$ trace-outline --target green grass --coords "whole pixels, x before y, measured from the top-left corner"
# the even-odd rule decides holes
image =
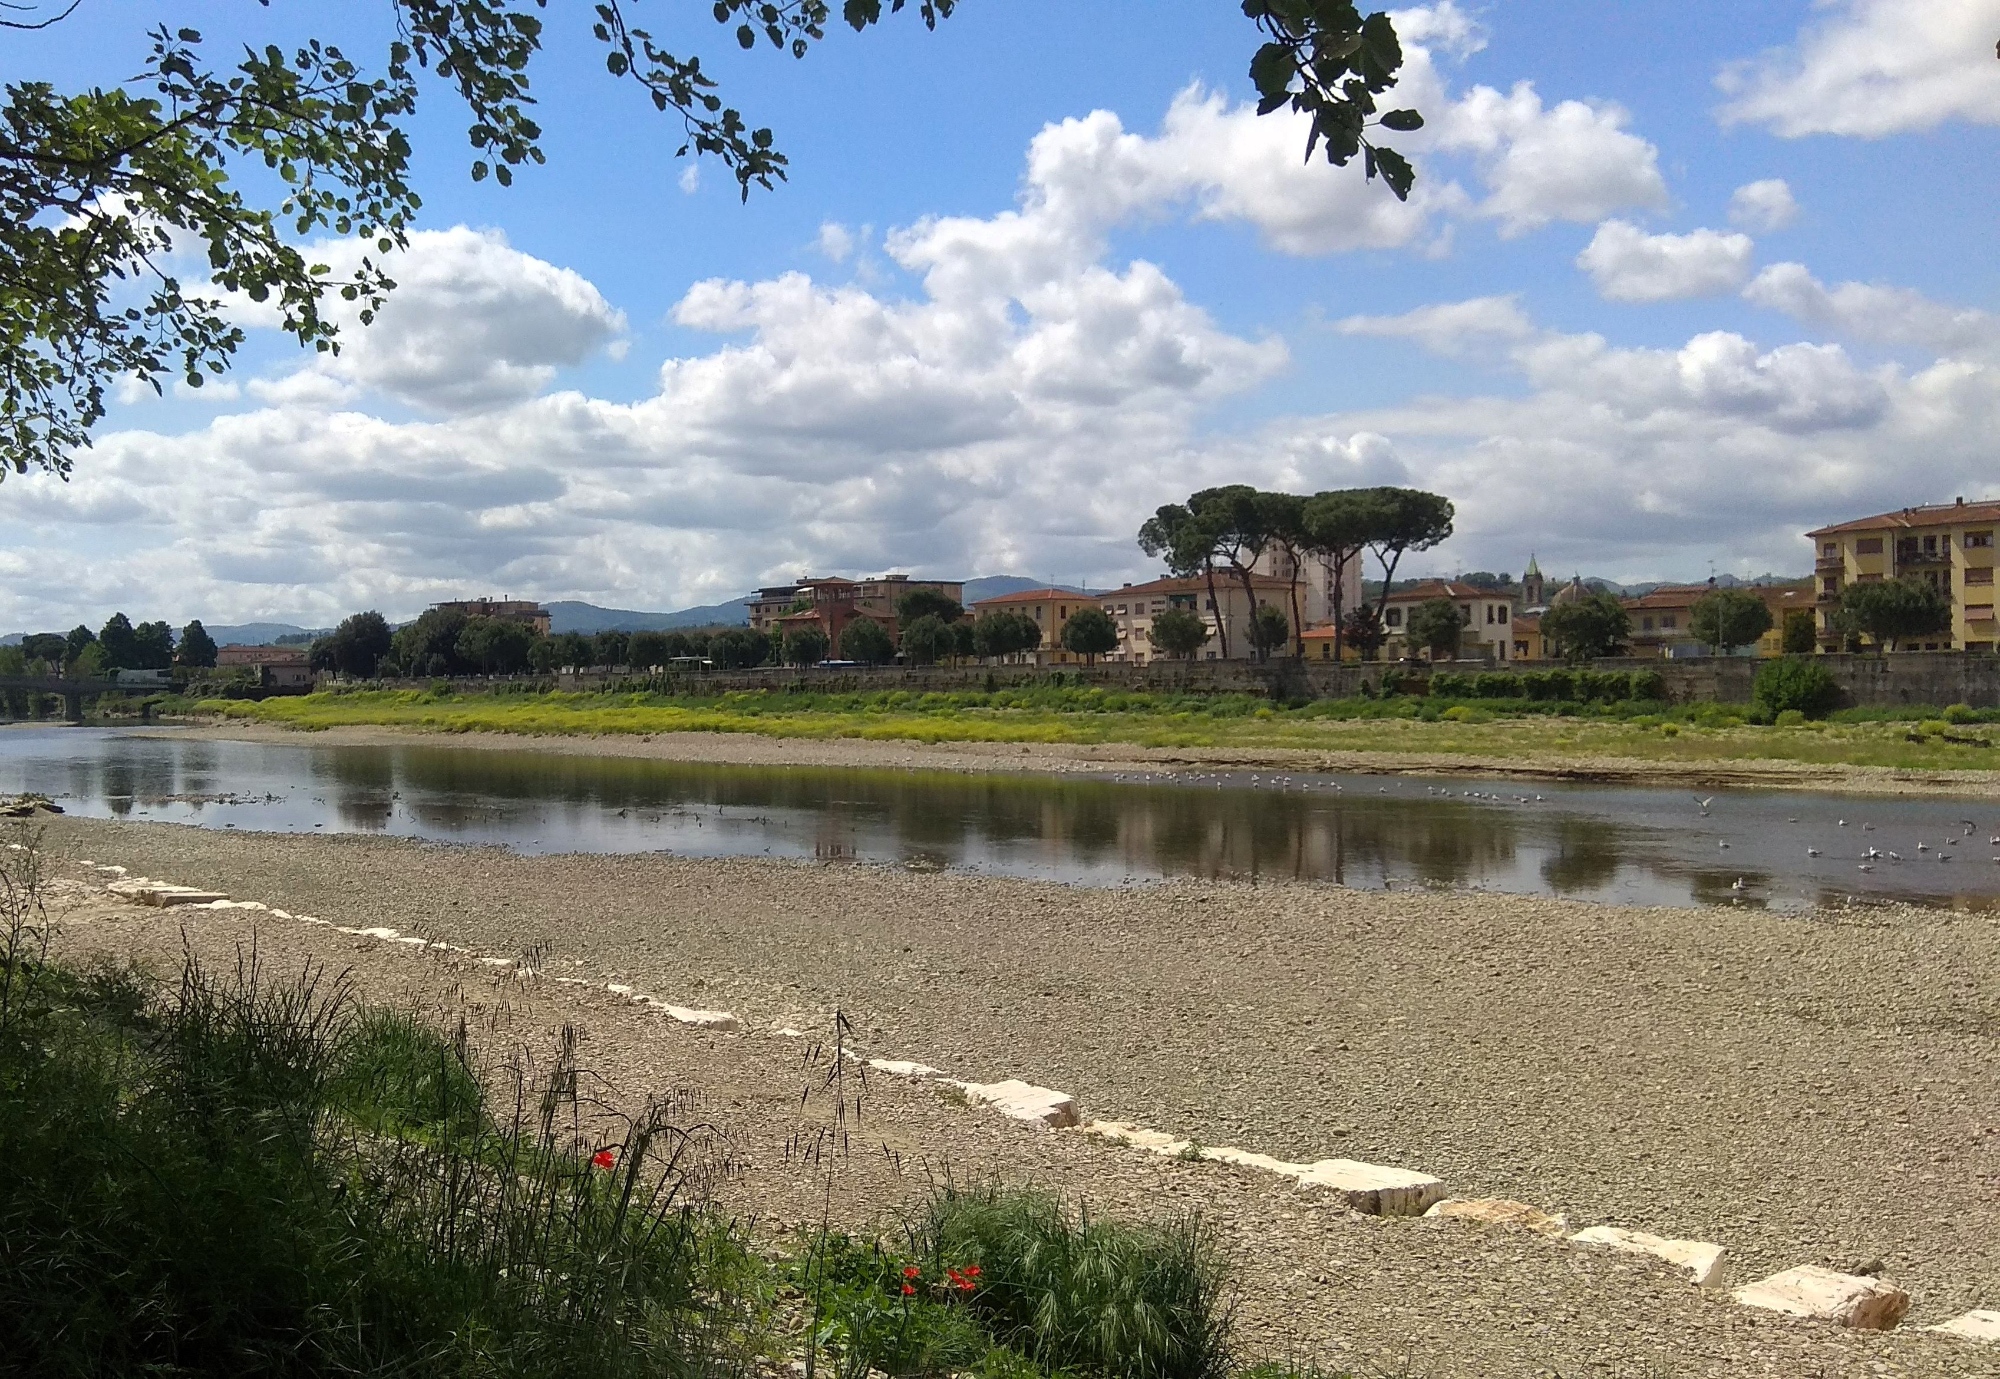
[[[352,725],[382,725],[435,731],[557,736],[638,736],[674,732],[741,732],[781,738],[1066,744],[1126,743],[1163,748],[1303,749],[1402,758],[1416,756],[1466,757],[1527,764],[1551,758],[1622,758],[1689,763],[1770,762],[1948,771],[1996,768],[1992,711],[1955,712],[1946,732],[1920,730],[1943,723],[1938,709],[1851,710],[1820,723],[1767,726],[1748,723],[1745,707],[1634,702],[1599,704],[1520,700],[1354,699],[1288,706],[1245,695],[1196,696],[1045,686],[992,693],[887,693],[838,695],[753,691],[692,698],[648,693],[523,693],[455,694],[445,691],[354,691],[245,702],[203,701],[201,712],[307,730]]]

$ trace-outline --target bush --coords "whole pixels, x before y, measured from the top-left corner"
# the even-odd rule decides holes
[[[1632,671],[1630,675],[1629,698],[1637,701],[1658,702],[1667,700],[1668,694],[1664,675],[1657,671]]]
[[[1480,672],[1472,677],[1472,692],[1474,697],[1488,699],[1511,699],[1521,696],[1520,677],[1516,674],[1497,672]]]
[[[1981,715],[1968,704],[1958,703],[1947,707],[1942,712],[1941,717],[1947,724],[1960,725],[1972,723],[1980,720]]]
[[[1775,726],[1782,727],[1795,727],[1803,725],[1807,721],[1803,712],[1797,709],[1786,709],[1779,712],[1774,719]]]
[[[1439,698],[1461,698],[1470,696],[1473,677],[1468,675],[1454,672],[1439,672],[1432,675],[1430,682],[1430,695]]]
[[[1196,1217],[1157,1227],[1135,1227],[1069,1214],[1054,1197],[1037,1192],[994,1188],[968,1191],[947,1187],[934,1193],[917,1233],[919,1253],[936,1271],[976,1264],[981,1271],[970,1304],[996,1340],[1050,1370],[1069,1370],[1126,1379],[1222,1379],[1228,1368],[1232,1313],[1225,1296],[1223,1270],[1211,1233]]]
[[[1831,670],[1814,660],[1796,657],[1784,657],[1768,661],[1758,670],[1753,685],[1753,706],[1758,713],[1768,720],[1787,710],[1796,710],[1809,719],[1823,718],[1838,706],[1841,692]]]
[[[1492,713],[1484,709],[1461,704],[1446,709],[1438,715],[1441,720],[1457,723],[1486,723],[1494,721]]]

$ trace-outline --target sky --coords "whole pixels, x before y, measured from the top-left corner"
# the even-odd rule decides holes
[[[670,44],[701,53],[732,103],[775,131],[793,176],[744,203],[719,165],[675,158],[679,131],[605,70],[578,6],[555,6],[533,74],[548,161],[507,188],[469,180],[464,109],[433,83],[413,128],[424,222],[390,270],[401,286],[375,325],[349,324],[338,358],[305,355],[245,303],[250,343],[223,385],[163,397],[127,385],[70,479],[8,477],[0,486],[0,627],[63,627],[108,616],[327,624],[362,607],[405,619],[439,598],[493,594],[655,609],[710,603],[802,574],[1016,575],[1103,587],[1156,574],[1133,537],[1153,509],[1215,482],[1311,490],[1375,483],[1416,484],[1455,501],[1456,535],[1398,573],[1577,571],[1630,582],[1809,570],[1808,528],[1915,503],[2000,496],[2000,0],[1520,0],[1393,11],[1409,57],[1395,98],[1428,124],[1394,141],[1419,168],[1409,203],[1305,152],[1294,116],[1255,116],[1245,71],[1257,37],[1232,0],[966,0],[933,34],[910,12],[860,36],[838,30],[801,62],[767,48],[744,55],[698,4],[626,0]],[[392,30],[388,0],[341,5],[88,0],[50,31],[0,38],[0,79],[110,86],[138,68],[152,24],[196,25],[211,53],[322,34],[375,66]],[[315,242],[322,262],[350,263],[354,244]]]

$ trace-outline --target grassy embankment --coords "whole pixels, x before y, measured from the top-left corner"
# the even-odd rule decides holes
[[[956,1375],[996,1379],[1335,1379],[1295,1365],[1249,1364],[1234,1351],[1226,1269],[1198,1219],[1140,1228],[1080,1215],[1030,1190],[937,1188],[884,1238],[857,1237],[822,1228],[768,1240],[721,1213],[709,1190],[728,1170],[726,1142],[657,1099],[634,1119],[598,1103],[569,1036],[546,1072],[478,1067],[466,1042],[395,1011],[357,1006],[337,982],[261,973],[252,954],[221,974],[189,964],[168,984],[128,971],[83,971],[48,960],[37,853],[29,846],[0,862],[0,1373],[46,1375],[209,1374],[477,1379],[742,1379],[785,1372],[787,1358],[808,1355],[835,1378]]]
[[[1162,748],[1299,749],[1396,757],[1435,756],[1523,762],[1536,759],[1621,758],[1693,763],[1768,762],[1941,771],[1995,768],[1993,712],[1952,711],[1947,722],[1935,709],[1844,711],[1823,722],[1754,725],[1737,706],[1506,700],[1450,701],[1402,696],[1281,706],[1249,695],[1193,696],[1045,687],[992,693],[889,693],[834,695],[780,692],[685,696],[644,693],[454,693],[442,691],[350,691],[251,702],[202,701],[196,711],[307,730],[353,725],[380,725],[433,731],[565,736],[714,732],[797,738],[1067,744],[1125,743]]]

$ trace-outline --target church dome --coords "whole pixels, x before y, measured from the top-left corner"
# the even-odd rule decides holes
[[[1555,594],[1550,601],[1550,607],[1560,606],[1590,597],[1592,591],[1584,585],[1579,576],[1573,576],[1572,580]]]

